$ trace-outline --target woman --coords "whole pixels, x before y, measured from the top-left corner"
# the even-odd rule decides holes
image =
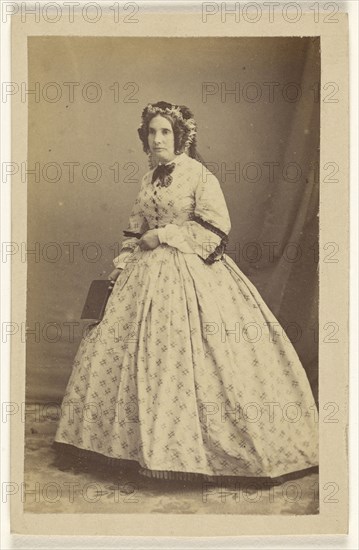
[[[150,477],[170,479],[216,479],[220,476],[274,478],[295,472],[304,472],[318,464],[318,437],[315,419],[316,407],[305,372],[293,347],[283,331],[274,331],[277,321],[255,288],[224,252],[230,228],[230,221],[224,197],[217,179],[196,158],[196,125],[189,108],[160,102],[144,108],[139,134],[145,152],[150,155],[152,169],[145,174],[131,214],[120,254],[114,261],[115,269],[110,276],[116,282],[106,308],[104,318],[80,344],[62,406],[62,416],[55,439],[62,448],[76,448],[136,464],[140,474]]]

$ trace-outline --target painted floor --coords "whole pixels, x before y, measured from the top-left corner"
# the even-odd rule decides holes
[[[26,438],[24,492],[23,496],[24,510],[31,513],[108,513],[125,514],[140,513],[181,514],[296,515],[312,515],[318,513],[318,474],[314,473],[271,487],[247,481],[229,483],[168,481],[148,479],[130,472],[119,474],[113,470],[93,469],[87,472],[71,470],[62,472],[54,464],[55,455],[52,446],[58,420],[47,418],[36,422],[28,420],[26,424]]]

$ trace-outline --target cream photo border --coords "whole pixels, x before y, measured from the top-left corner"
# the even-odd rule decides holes
[[[110,36],[114,37],[169,36],[225,36],[229,37],[272,36],[321,36],[321,73],[322,91],[325,83],[336,82],[339,88],[339,103],[321,102],[321,171],[327,162],[336,162],[340,169],[337,182],[324,183],[321,176],[320,201],[320,238],[319,369],[319,381],[320,471],[319,475],[320,513],[314,516],[255,516],[219,515],[148,514],[132,513],[121,517],[113,514],[24,514],[20,491],[11,497],[11,533],[34,535],[94,535],[203,537],[248,535],[339,534],[348,532],[348,460],[347,437],[348,420],[349,276],[349,112],[348,59],[348,16],[343,13],[336,13],[337,23],[315,22],[313,14],[303,14],[298,23],[289,23],[282,20],[253,24],[243,21],[239,24],[229,17],[224,25],[219,18],[210,18],[204,25],[201,13],[171,13],[137,13],[138,23],[130,25],[115,23],[111,14],[102,17],[96,24],[90,25],[75,15],[74,22],[59,22],[52,24],[42,20],[36,23],[30,17],[23,23],[19,14],[12,17],[12,82],[27,82],[27,37],[32,36]],[[12,242],[27,242],[27,198],[26,187],[18,173],[12,177]],[[27,159],[27,102],[22,103],[18,95],[12,98],[12,160],[17,163]],[[26,319],[26,286],[27,268],[18,255],[13,256],[11,272],[12,298],[11,312],[12,322],[20,324]],[[11,342],[11,402],[23,403],[25,398],[25,345],[18,334],[13,336]],[[24,425],[19,415],[14,415],[11,424],[11,481],[19,485],[23,482],[24,468]],[[323,244],[336,241],[339,248],[339,263],[323,263]],[[325,323],[335,321],[339,327],[339,343],[323,343]],[[336,402],[339,408],[337,424],[322,422],[329,410],[323,410],[323,403]],[[330,484],[339,488],[334,498],[328,498]]]

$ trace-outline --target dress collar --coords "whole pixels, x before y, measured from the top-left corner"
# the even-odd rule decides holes
[[[164,164],[167,165],[174,163],[176,164],[180,162],[187,156],[186,153],[183,152],[182,154],[176,155],[174,159]],[[160,166],[163,163],[159,163]]]

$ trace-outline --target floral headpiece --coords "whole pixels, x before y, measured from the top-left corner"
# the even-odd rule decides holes
[[[189,115],[188,119],[184,116],[180,106],[176,105],[172,105],[169,107],[162,107],[155,105],[149,103],[146,107],[147,114],[153,114],[154,116],[158,114],[163,115],[167,115],[175,118],[181,121],[186,130],[187,136],[183,147],[187,150],[194,140],[196,135],[197,128],[196,123],[189,110],[185,108]]]

